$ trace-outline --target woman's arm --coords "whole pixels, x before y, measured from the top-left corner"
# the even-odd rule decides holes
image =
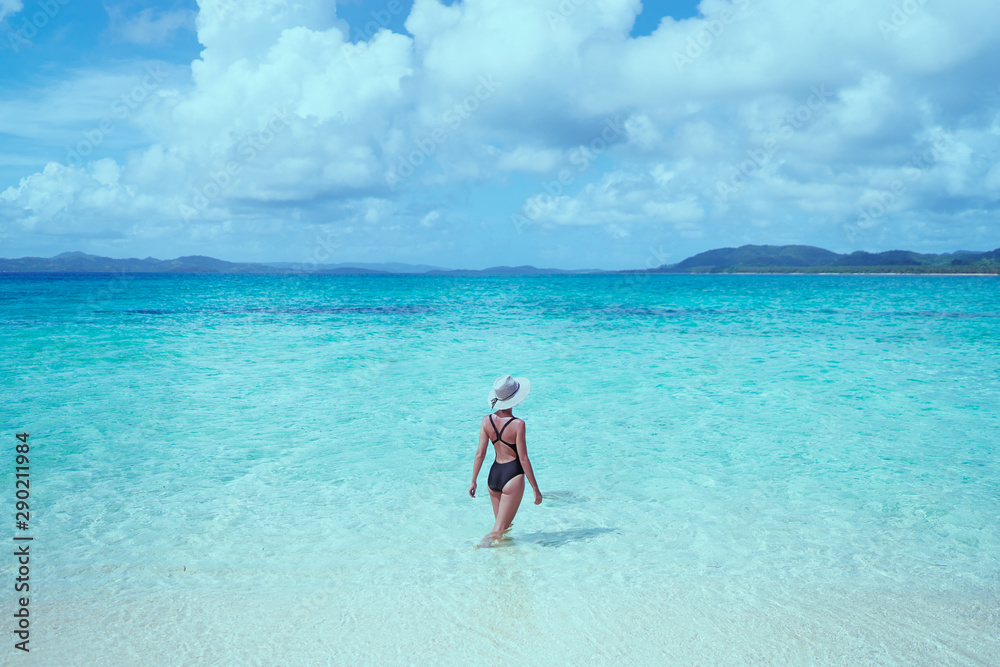
[[[474,460],[472,480],[469,490],[469,495],[474,498],[477,485],[476,481],[486,455],[488,438],[482,422],[479,433],[479,440],[477,449]]]
[[[526,441],[526,426],[524,421],[519,419],[519,423],[514,425],[518,456],[526,477],[534,492],[535,497],[534,502],[536,505],[542,503],[542,495],[538,487],[527,452]]]

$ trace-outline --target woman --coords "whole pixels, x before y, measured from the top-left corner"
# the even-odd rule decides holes
[[[484,537],[484,545],[500,538],[509,527],[518,509],[523,495],[525,476],[533,488],[536,505],[542,503],[542,496],[538,488],[526,450],[525,423],[512,415],[512,408],[526,398],[530,390],[530,381],[525,378],[516,378],[506,375],[497,379],[489,396],[491,407],[495,412],[482,418],[469,495],[474,497],[477,486],[476,480],[486,455],[487,441],[493,441],[496,458],[489,472],[488,483],[495,519],[493,530]]]

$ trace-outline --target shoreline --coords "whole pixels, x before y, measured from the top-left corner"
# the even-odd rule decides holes
[[[666,275],[763,275],[774,276],[783,275],[806,276],[810,275],[835,276],[998,276],[1000,273],[962,273],[940,272],[916,272],[910,273],[894,272],[780,272],[727,272],[723,273],[690,273],[662,274]]]
[[[971,273],[947,272],[804,272],[800,271],[790,272],[739,271],[711,272],[662,272],[631,270],[622,270],[619,274],[644,275],[699,276],[750,275],[780,276],[784,275],[793,276],[927,276],[1000,276],[1000,272],[975,272]]]
[[[403,597],[396,586],[321,586],[311,593],[276,596],[227,590],[224,580],[203,590],[194,601],[185,590],[159,589],[136,596],[123,590],[112,596],[54,591],[42,599],[32,664],[57,664],[83,655],[95,666],[147,661],[175,664],[182,662],[255,662],[280,653],[293,662],[311,663],[334,655],[340,663],[391,662],[402,652],[418,663],[465,664],[489,661],[499,649],[521,663],[583,662],[597,654],[602,662],[628,655],[635,663],[718,664],[756,664],[772,662],[810,664],[988,662],[996,650],[996,589],[911,590],[891,585],[869,586],[810,585],[803,581],[724,577],[708,581],[656,582],[640,587],[612,585],[583,590],[556,589],[537,583],[494,588],[469,584],[453,588],[407,587]]]
[[[272,273],[262,272],[132,271],[0,271],[0,276],[85,276],[89,275],[100,276],[171,276],[186,275],[209,276],[259,276],[282,277],[322,276],[335,277],[375,277],[472,278],[527,278],[581,276],[628,276],[633,275],[658,276],[750,276],[754,275],[767,276],[957,276],[961,277],[980,276],[1000,276],[1000,272],[852,272],[774,272],[752,271],[688,272],[668,272],[632,270],[567,273],[530,273],[520,274],[498,273],[432,273],[344,272],[334,273],[314,272],[294,273],[276,272]]]

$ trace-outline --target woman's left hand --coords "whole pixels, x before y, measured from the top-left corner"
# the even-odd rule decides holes
[[[475,493],[477,486],[476,482],[472,482],[469,489],[469,495],[474,498],[475,497]]]

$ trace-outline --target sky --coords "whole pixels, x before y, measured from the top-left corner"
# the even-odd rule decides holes
[[[637,0],[217,0],[156,2],[63,0],[0,0],[0,257],[51,256],[72,250],[113,257],[207,255],[231,261],[316,263],[404,262],[462,269],[524,264],[572,269],[624,269],[660,266],[712,248],[750,244],[807,244],[841,252],[904,249],[930,253],[1000,247],[1000,5],[984,0],[724,0],[641,2]]]

